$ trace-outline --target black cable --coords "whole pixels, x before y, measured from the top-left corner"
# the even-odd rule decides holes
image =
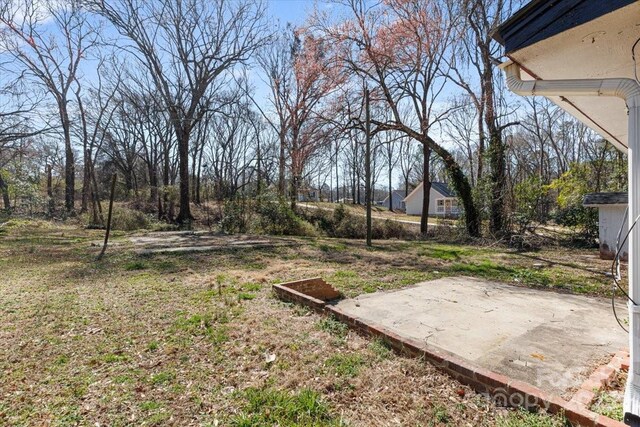
[[[627,328],[622,324],[617,314],[615,304],[615,299],[616,287],[614,286],[612,295],[612,299],[611,301],[613,313],[616,320],[620,327],[627,333],[629,332]]]
[[[636,60],[635,54],[635,50],[636,46],[640,43],[640,37],[633,45],[631,51],[632,55],[632,59],[634,63],[634,75],[637,82],[640,83],[640,79],[638,77],[638,66]]]
[[[623,247],[627,240],[631,232],[637,223],[640,216],[638,216],[634,221],[629,229],[626,234],[624,239],[618,248],[614,257],[611,268],[611,273],[613,277],[615,284],[625,297],[635,305],[638,305],[628,294],[622,287],[619,282],[616,271],[615,272],[616,263],[619,262],[619,257]]]
[[[615,318],[620,327],[628,334],[628,329],[623,325],[618,316],[615,305],[615,300],[616,286],[625,295],[627,299],[637,306],[635,302],[621,286],[618,280],[621,278],[620,267],[620,254],[631,232],[640,218],[640,215],[636,218],[627,232],[624,239],[620,245],[619,243],[619,239],[628,215],[628,206],[616,240],[616,252],[612,263],[611,272],[615,285],[613,289],[611,302],[612,306],[612,310]]]

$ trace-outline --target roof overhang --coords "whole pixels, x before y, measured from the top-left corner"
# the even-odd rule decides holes
[[[635,78],[632,48],[640,36],[640,0],[537,0],[530,3],[499,27],[494,35],[495,39],[505,46],[505,55],[519,65],[524,72],[523,79],[556,80],[622,78]],[[588,96],[566,96],[560,95],[547,98],[584,123],[621,150],[626,151],[628,144],[628,121],[625,101],[620,98]],[[636,57],[640,65],[640,44],[636,49]]]

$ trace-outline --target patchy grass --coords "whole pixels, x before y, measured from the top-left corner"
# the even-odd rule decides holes
[[[618,371],[613,379],[606,388],[599,391],[590,409],[595,412],[601,414],[618,421],[623,421],[624,414],[623,405],[625,386],[627,381],[628,373],[624,371]]]
[[[340,353],[330,357],[324,364],[339,377],[356,377],[365,363],[364,357],[360,354],[340,354]]]
[[[231,419],[231,425],[238,427],[268,426],[275,425],[285,427],[327,427],[344,425],[331,414],[328,406],[319,393],[305,388],[296,394],[278,390],[249,388],[242,394],[246,402],[241,413]]]
[[[319,320],[317,324],[319,329],[324,331],[340,339],[344,339],[348,332],[348,327],[345,323],[341,322],[333,317],[324,317]]]
[[[570,427],[570,425],[562,416],[549,416],[545,414],[532,413],[525,410],[512,410],[506,415],[499,417],[496,424],[497,427]]]
[[[384,342],[349,334],[345,324],[273,298],[269,284],[320,275],[349,296],[397,288],[440,277],[463,274],[503,281],[518,286],[531,286],[596,295],[608,295],[610,283],[604,275],[609,263],[597,259],[596,252],[553,248],[531,254],[513,252],[500,248],[432,242],[377,241],[371,250],[363,242],[338,239],[294,239],[299,246],[176,254],[136,255],[126,232],[115,232],[105,258],[95,261],[104,232],[44,221],[11,220],[2,226],[0,238],[0,382],[0,425],[284,425],[335,426],[403,425],[556,426],[556,418],[503,411],[427,363],[395,355]]]

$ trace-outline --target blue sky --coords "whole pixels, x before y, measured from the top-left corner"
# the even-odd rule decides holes
[[[309,0],[267,0],[267,4],[270,14],[280,20],[283,24],[289,22],[293,24],[302,24],[309,13],[313,10],[314,4],[325,5],[329,5],[329,2],[323,1],[316,2]]]

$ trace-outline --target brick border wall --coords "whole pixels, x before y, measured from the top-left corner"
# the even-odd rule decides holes
[[[297,286],[305,280],[273,285],[273,290],[280,299],[305,306],[321,314],[332,315],[359,333],[369,336],[383,339],[396,351],[407,356],[424,359],[460,382],[493,399],[496,403],[504,406],[523,407],[529,409],[543,408],[553,414],[562,413],[572,424],[587,427],[624,427],[623,423],[593,412],[577,401],[568,402],[558,396],[548,393],[527,383],[473,365],[469,362],[457,356],[441,350],[430,347],[423,343],[409,338],[404,338],[382,326],[348,314],[323,300],[307,295],[292,288]]]

